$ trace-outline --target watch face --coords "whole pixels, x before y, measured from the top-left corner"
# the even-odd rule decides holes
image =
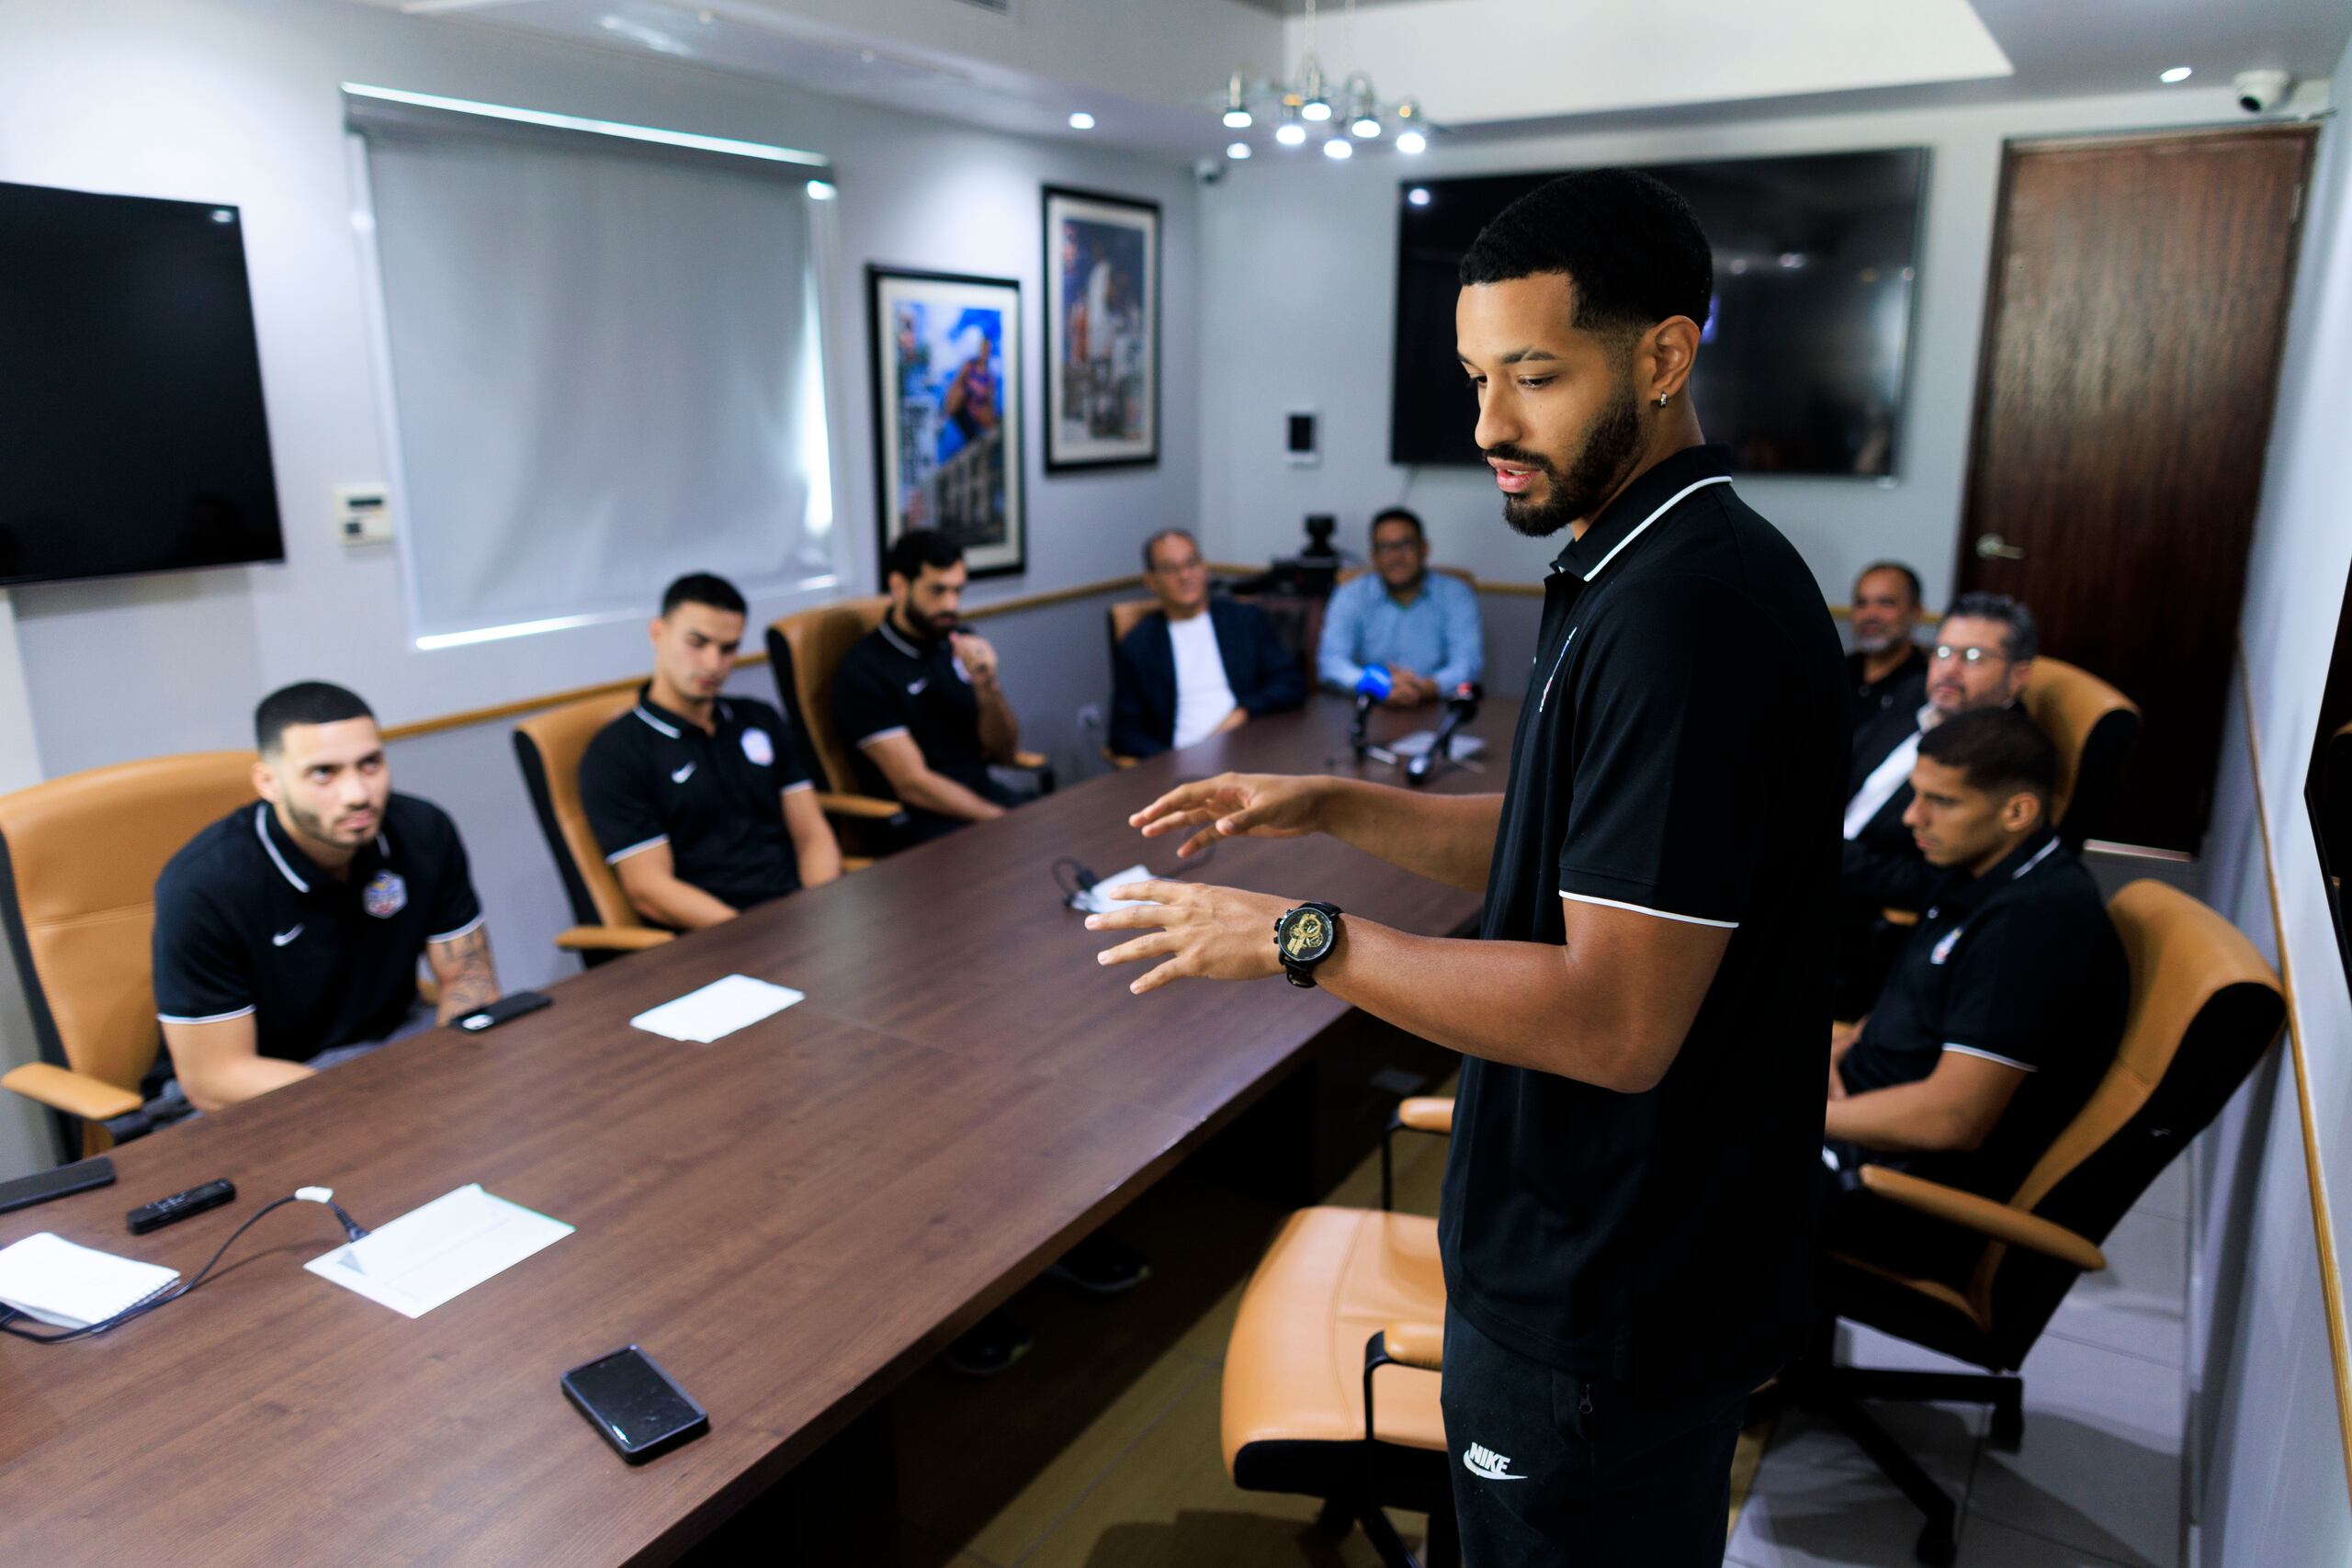
[[[1320,910],[1303,908],[1293,911],[1283,936],[1282,952],[1286,958],[1298,961],[1310,961],[1320,956],[1332,941],[1330,921]]]

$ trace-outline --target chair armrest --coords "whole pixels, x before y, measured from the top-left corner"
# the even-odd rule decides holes
[[[1442,1328],[1441,1325],[1426,1323],[1390,1323],[1382,1332],[1387,1356],[1393,1362],[1430,1371],[1442,1371]]]
[[[628,952],[647,949],[671,942],[676,933],[650,927],[576,926],[559,932],[554,942],[560,950],[592,952]]]
[[[2087,1272],[2103,1270],[2107,1263],[2099,1248],[2075,1233],[2039,1216],[1955,1188],[1880,1166],[1864,1164],[1860,1170],[1863,1186],[1880,1196],[1938,1219],[1956,1224],[1987,1236],[2036,1252]]]
[[[1012,764],[1020,769],[1035,771],[1046,767],[1050,760],[1046,754],[1024,750],[1015,750]]]
[[[143,1102],[138,1094],[94,1077],[44,1062],[21,1065],[0,1077],[0,1086],[45,1106],[88,1122],[103,1122],[141,1111]]]
[[[1116,752],[1105,745],[1102,750],[1102,754],[1105,760],[1115,768],[1124,770],[1133,768],[1139,765],[1139,759]]]
[[[870,868],[876,862],[870,857],[843,855],[841,859],[841,869],[845,874],[856,872]]]
[[[1435,1134],[1451,1134],[1455,1102],[1453,1097],[1423,1097],[1408,1098],[1399,1102],[1396,1111],[1396,1123],[1402,1128]]]
[[[1917,911],[1887,907],[1881,909],[1881,917],[1887,924],[1897,927],[1912,927],[1917,924],[1920,917]]]
[[[819,791],[818,800],[820,809],[828,815],[841,818],[873,820],[891,820],[902,815],[903,807],[896,802],[861,795],[842,795]]]

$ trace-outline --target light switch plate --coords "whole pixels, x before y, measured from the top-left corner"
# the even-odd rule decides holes
[[[346,546],[390,543],[394,535],[386,486],[378,483],[337,485],[334,491],[334,519],[336,535]]]

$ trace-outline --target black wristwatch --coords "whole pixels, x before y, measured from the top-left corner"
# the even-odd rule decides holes
[[[1332,953],[1339,938],[1340,908],[1329,902],[1310,901],[1285,911],[1274,923],[1276,953],[1291,986],[1309,988],[1315,986],[1314,968]]]

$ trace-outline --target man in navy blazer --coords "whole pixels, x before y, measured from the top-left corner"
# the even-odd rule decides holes
[[[1209,597],[1207,571],[1192,535],[1170,528],[1151,536],[1143,550],[1146,581],[1161,606],[1130,631],[1115,649],[1110,748],[1123,756],[1142,757],[1193,744],[1246,722],[1250,717],[1300,707],[1306,696],[1306,676],[1297,660],[1284,648],[1270,618],[1255,606]]]

